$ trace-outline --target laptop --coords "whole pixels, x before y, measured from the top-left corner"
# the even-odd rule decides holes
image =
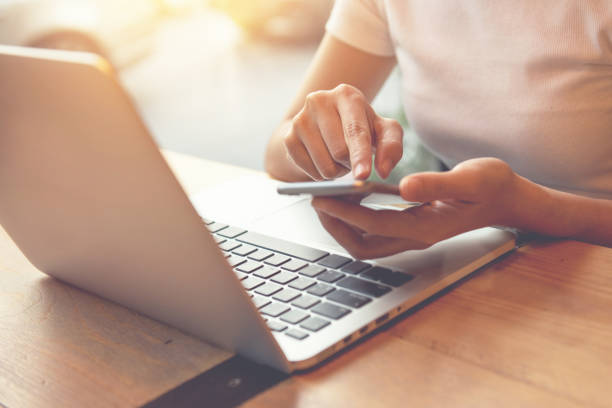
[[[0,46],[0,223],[32,264],[44,273],[173,326],[227,350],[286,372],[312,367],[403,312],[516,247],[513,233],[488,227],[454,237],[422,251],[413,251],[374,261],[354,260],[326,236],[305,200],[288,201],[271,193],[257,216],[232,218],[230,201],[235,199],[216,192],[199,195],[198,212],[182,189],[107,62],[92,54]]]

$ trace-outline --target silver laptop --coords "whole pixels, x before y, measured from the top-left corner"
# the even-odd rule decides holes
[[[216,211],[228,198],[218,193],[198,202],[199,214],[178,183],[133,106],[104,60],[91,54],[64,52],[0,46],[0,223],[32,263],[43,272],[176,327],[216,345],[287,372],[311,367],[418,303],[515,247],[513,234],[488,227],[455,237],[422,251],[413,251],[371,262],[354,260],[328,240],[305,201],[293,202],[254,218],[246,226],[233,222],[230,214]],[[291,234],[278,233],[281,223]]]

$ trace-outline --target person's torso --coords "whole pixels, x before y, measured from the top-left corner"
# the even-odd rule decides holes
[[[517,172],[539,183],[562,189],[612,197],[612,1],[580,0],[385,0],[385,9],[401,72],[406,113],[412,125],[427,146],[449,165],[474,157],[495,156],[507,161]]]

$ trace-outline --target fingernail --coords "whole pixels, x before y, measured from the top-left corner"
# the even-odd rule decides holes
[[[355,178],[363,178],[367,177],[367,172],[366,167],[362,164],[357,164],[354,169],[354,171],[353,173]]]
[[[381,169],[383,173],[383,178],[384,178],[388,177],[392,169],[392,162],[389,160],[385,161],[384,161],[381,166]]]

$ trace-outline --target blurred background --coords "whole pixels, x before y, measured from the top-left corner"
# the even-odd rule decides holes
[[[320,40],[324,33],[324,27],[334,0],[0,0],[0,43],[96,52],[107,58],[115,67],[123,84],[132,97],[160,147],[206,158],[262,170],[265,143],[289,106]],[[399,89],[399,79],[396,71],[390,78],[374,104],[377,111],[384,115],[403,120]],[[408,131],[406,160],[419,167],[429,165]]]

